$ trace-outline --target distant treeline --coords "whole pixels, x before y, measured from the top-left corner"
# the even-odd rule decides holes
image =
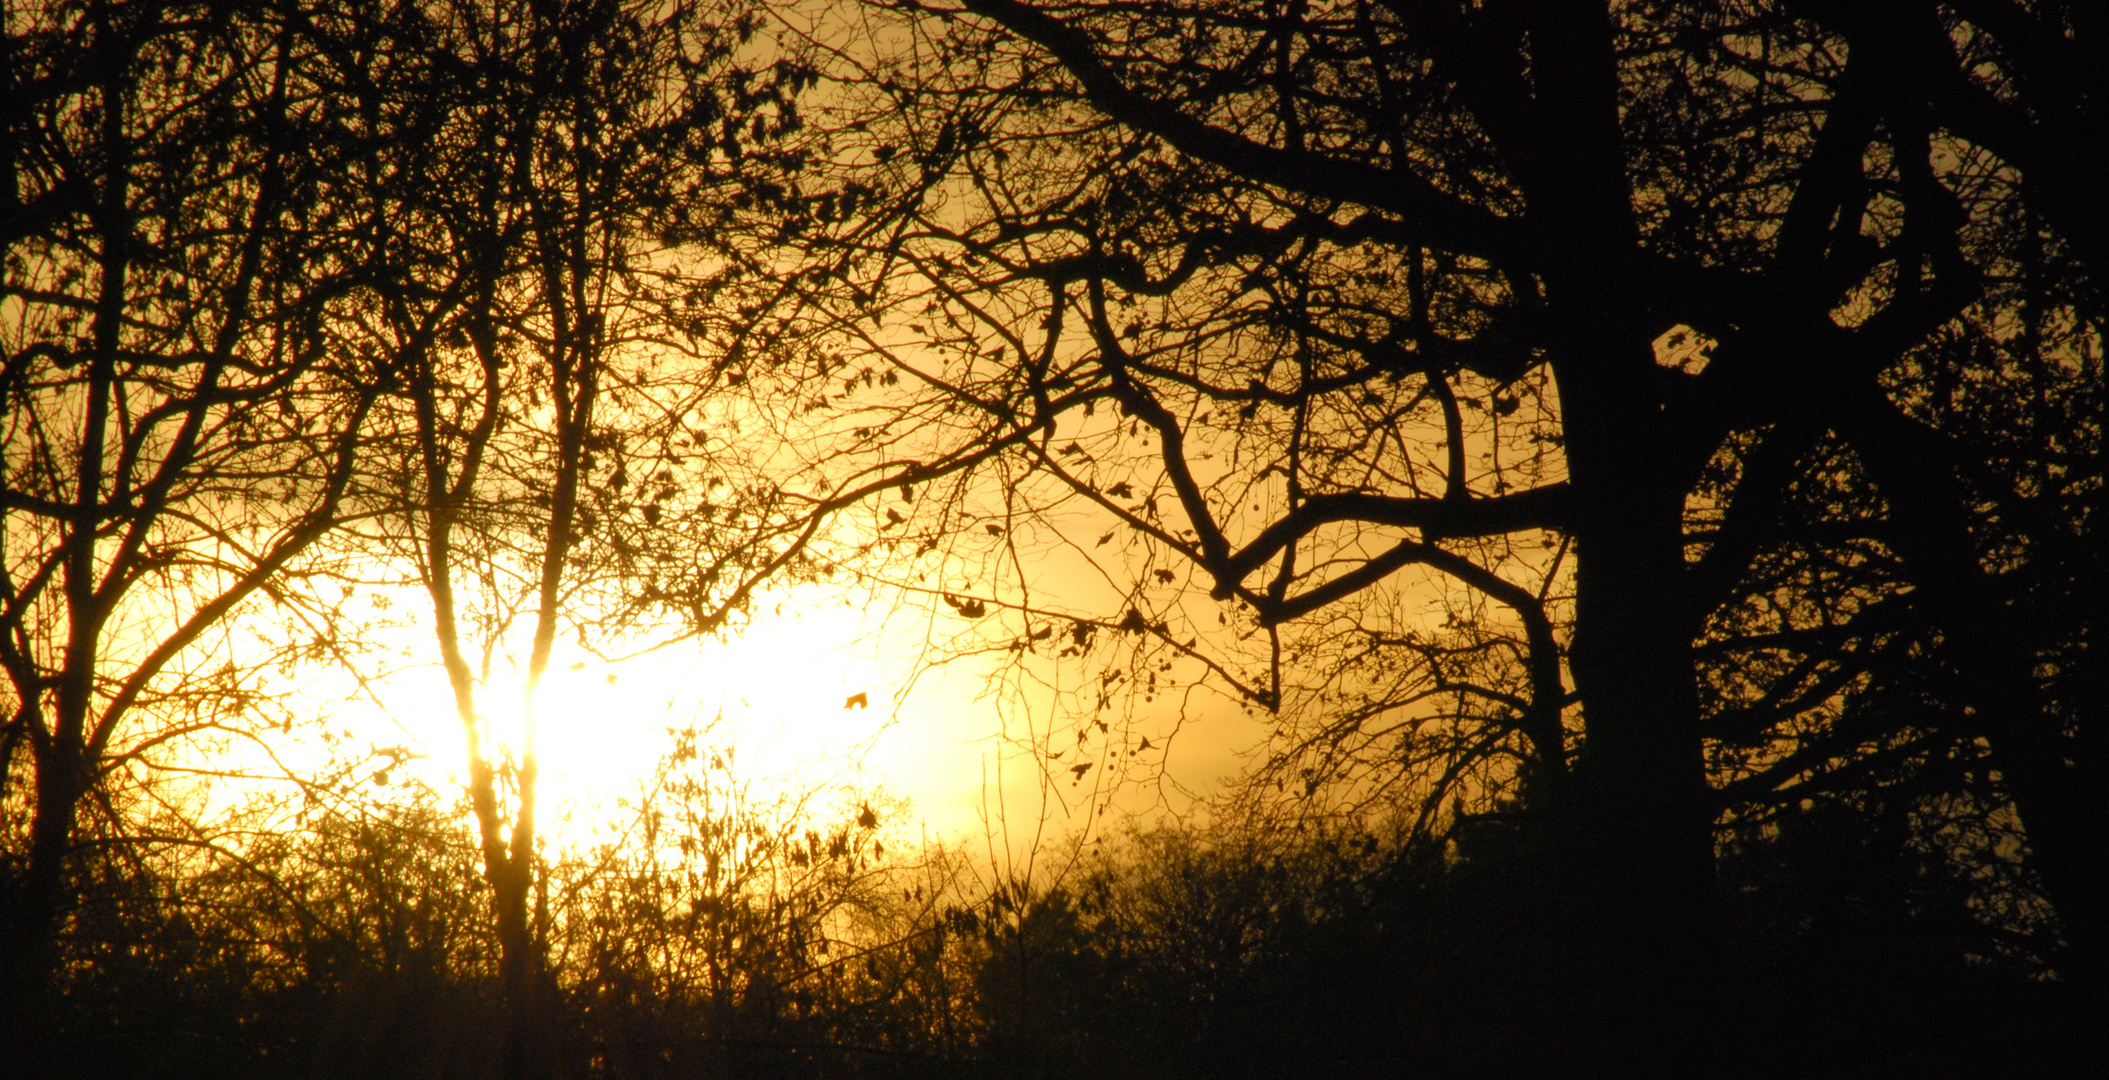
[[[1509,827],[1484,822],[1432,846],[1323,826],[1140,830],[1073,859],[1052,885],[998,880],[950,850],[888,850],[869,807],[825,831],[770,815],[664,772],[620,839],[544,867],[538,924],[557,995],[536,1068],[543,1076],[604,1078],[904,1077],[1519,1077],[1576,1074],[1578,959],[1562,942],[1558,856]],[[475,1078],[501,1075],[507,1026],[495,932],[465,807],[413,785],[406,799],[289,812],[303,827],[251,841],[236,859],[139,862],[114,845],[82,863],[81,907],[66,936],[57,1067],[70,1074],[139,1077]],[[2034,960],[2042,928],[1995,914],[2005,901],[1916,833],[1897,809],[1815,806],[1724,846],[1720,951],[1709,958],[1725,989],[1709,1075],[1767,1077],[2079,1076],[2080,1004]]]

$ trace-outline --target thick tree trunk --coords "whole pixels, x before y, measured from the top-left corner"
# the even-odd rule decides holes
[[[1713,937],[1712,848],[1689,638],[1682,612],[1681,493],[1668,480],[1667,441],[1644,380],[1652,360],[1643,343],[1613,339],[1599,345],[1589,363],[1566,366],[1560,377],[1570,468],[1581,516],[1576,523],[1576,603],[1570,665],[1586,728],[1577,773],[1575,900],[1590,983],[1602,996],[1601,1036],[1615,1045],[1604,1048],[1635,1066],[1673,1066],[1690,1051],[1704,991],[1701,963]]]
[[[1652,344],[1656,332],[1639,266],[1640,238],[1626,171],[1611,18],[1606,5],[1554,1],[1525,4],[1535,97],[1528,151],[1517,159],[1534,226],[1550,361],[1558,387],[1569,477],[1575,499],[1576,598],[1570,664],[1584,723],[1573,819],[1572,909],[1582,974],[1578,1050],[1616,1073],[1674,1075],[1696,1061],[1705,999],[1702,958],[1712,939],[1712,850],[1691,651],[1683,600],[1682,493],[1675,442],[1663,413]]]

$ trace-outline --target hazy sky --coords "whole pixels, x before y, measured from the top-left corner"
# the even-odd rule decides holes
[[[1011,834],[995,846],[1012,849],[1080,825],[1109,803],[1101,825],[1191,807],[1187,794],[1210,791],[1245,764],[1240,754],[1265,733],[1261,722],[1217,696],[1163,697],[1131,722],[1138,734],[1121,760],[1132,762],[1119,780],[1094,769],[1074,777],[1074,736],[1047,738],[1050,699],[1014,685],[991,696],[988,678],[1006,656],[991,652],[938,664],[923,663],[967,626],[943,604],[915,597],[845,602],[841,590],[808,589],[758,605],[755,620],[735,638],[683,641],[612,663],[560,643],[539,707],[544,800],[553,824],[564,810],[591,821],[595,806],[630,792],[671,744],[668,729],[695,724],[709,745],[734,747],[735,768],[761,792],[882,787],[910,804],[896,831],[966,842],[980,850],[990,829]],[[406,628],[400,652],[408,666],[372,684],[377,703],[352,701],[336,706],[331,730],[352,735],[337,746],[356,752],[402,744],[425,757],[406,767],[434,785],[458,785],[463,759],[462,735],[443,676],[435,664],[413,663],[430,642]],[[501,733],[519,725],[518,681],[496,663],[480,705]],[[350,689],[320,672],[307,691],[319,701]],[[1040,756],[1051,743],[1069,752],[1058,762]]]

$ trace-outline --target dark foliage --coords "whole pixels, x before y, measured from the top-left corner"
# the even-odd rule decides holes
[[[1140,832],[1078,866],[1061,888],[932,889],[940,857],[853,869],[854,854],[789,891],[757,884],[666,918],[647,852],[551,872],[583,901],[551,934],[560,991],[548,1065],[558,1076],[615,1077],[1532,1077],[1566,1073],[1574,994],[1589,983],[1550,910],[1561,852],[1506,825],[1479,825],[1437,846],[1396,846],[1366,834]],[[93,863],[68,940],[60,1054],[66,1068],[106,1075],[252,1077],[473,1077],[499,1074],[505,1025],[494,932],[456,809],[427,802],[386,812],[324,815],[239,866]],[[1774,834],[1736,844],[1723,860],[1724,948],[1714,962],[1730,1004],[1714,1033],[1718,1076],[1785,1077],[2063,1075],[2082,1026],[2076,999],[2014,951],[2015,931],[1983,918],[1984,889],[1893,814],[1814,804],[1780,819]],[[879,916],[879,897],[913,898]]]
[[[0,431],[0,1063],[27,1072],[220,1077],[1531,1077],[1579,1073],[1804,1077],[2095,1074],[2109,965],[2109,734],[2100,651],[2105,236],[2089,211],[2109,157],[2104,16],[2062,0],[1373,0],[1332,5],[985,0],[871,9],[877,43],[757,35],[763,15],[636,2],[242,4],[52,0],[5,12]],[[1275,722],[1276,749],[1214,830],[1135,832],[1048,880],[977,882],[957,852],[885,850],[884,801],[759,803],[691,730],[629,804],[620,840],[553,855],[537,843],[533,762],[475,750],[490,723],[453,597],[487,644],[533,610],[532,685],[560,638],[655,620],[675,635],[737,627],[764,583],[832,574],[831,553],[1012,568],[929,596],[1020,666],[1079,671],[1058,780],[1099,782],[1152,745],[1100,717],[1204,684]],[[409,785],[382,799],[329,774],[266,790],[213,755],[291,736],[262,675],[347,660],[360,633],[341,601],[391,558],[428,587],[471,763],[463,799]],[[1078,549],[1122,596],[1096,613],[1028,592],[1033,537]],[[823,525],[861,506],[868,534],[827,549]],[[198,806],[248,799],[209,825]]]

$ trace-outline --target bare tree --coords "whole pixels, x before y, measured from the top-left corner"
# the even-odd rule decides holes
[[[359,233],[381,212],[340,169],[352,141],[337,116],[313,107],[322,63],[295,13],[264,6],[232,14],[197,5],[81,3],[7,9],[9,205],[4,306],[4,488],[0,488],[0,652],[12,698],[0,753],[8,848],[0,986],[11,1045],[35,1047],[36,1010],[66,910],[75,824],[83,806],[134,767],[153,767],[199,737],[255,737],[244,709],[262,691],[259,664],[299,654],[273,655],[268,640],[214,640],[213,631],[268,599],[306,654],[332,652],[332,604],[307,587],[327,570],[317,543],[341,522],[367,416],[400,357],[347,346],[341,316],[369,272]],[[382,140],[416,137],[392,124],[369,134]]]
[[[795,119],[796,68],[744,69],[732,54],[749,27],[734,5],[711,23],[703,10],[638,4],[494,5],[411,11],[407,62],[446,66],[439,127],[416,164],[425,202],[395,229],[419,274],[398,280],[376,315],[412,366],[378,423],[399,453],[395,475],[377,472],[373,496],[392,508],[387,523],[357,542],[393,551],[430,597],[438,650],[468,747],[467,786],[492,899],[511,1019],[506,1074],[531,1075],[548,1069],[549,992],[538,826],[537,692],[563,634],[582,648],[632,648],[720,625],[786,558],[755,537],[787,526],[761,508],[759,530],[682,512],[715,499],[711,466],[735,456],[702,454],[702,417],[726,367],[715,360],[729,316],[689,310],[708,281],[676,273],[681,257],[662,243],[668,215],[707,222],[682,236],[692,247],[711,236],[711,207],[763,178],[727,167],[721,140],[742,137],[762,146]],[[491,703],[513,679],[527,710],[515,732]],[[730,498],[770,503],[773,488],[766,478]],[[700,577],[711,564],[733,568],[683,589],[667,579]],[[686,620],[654,623],[638,614],[664,605]]]
[[[1882,65],[1888,107],[1983,156],[1996,182],[1971,193],[1994,204],[1973,214],[1963,240],[1984,292],[1980,303],[1908,361],[1911,382],[1894,383],[1899,416],[1871,409],[1840,426],[1888,504],[1896,548],[1947,648],[1957,714],[1943,728],[1964,739],[1982,739],[2026,825],[2031,866],[2057,909],[2067,947],[2061,965],[2069,976],[2100,989],[2109,977],[2109,811],[2098,793],[2109,779],[2103,669],[2087,642],[2103,578],[2089,550],[2100,514],[2103,321],[2109,238],[2080,195],[2098,183],[2109,155],[2109,120],[2102,108],[2102,75],[2089,60],[2109,37],[2099,10],[2083,3],[1897,3],[1870,8],[1815,3],[1791,7]]]
[[[843,301],[908,300],[894,336],[864,342],[905,386],[878,437],[928,436],[927,461],[961,452],[927,421],[934,399],[1013,435],[999,547],[1029,518],[1086,553],[1119,538],[1133,550],[1098,570],[1129,585],[1117,608],[1077,624],[1076,650],[1107,629],[1193,659],[1259,707],[1284,709],[1289,681],[1311,679],[1291,743],[1314,778],[1369,747],[1424,777],[1424,806],[1477,791],[1480,810],[1527,812],[1564,840],[1573,925],[1612,1020],[1590,1037],[1644,1055],[1632,1033],[1687,1010],[1713,924],[1713,825],[1867,783],[1888,761],[1946,776],[1950,793],[2002,760],[2007,778],[1979,804],[1986,823],[2016,804],[2083,971],[2093,910],[2077,796],[2092,773],[2073,650],[2078,567],[2058,555],[2081,532],[2099,480],[2064,448],[2098,443],[2085,382],[2099,367],[2098,317],[2058,234],[2056,198],[2037,216],[2009,161],[1941,125],[1926,96],[1925,58],[1973,65],[1971,18],[2005,50],[2052,33],[2060,57],[2085,27],[1985,7],[1922,25],[1913,47],[1800,21],[1768,4],[1043,5],[986,0],[896,26],[900,49],[869,66],[845,48],[842,77],[880,103],[836,126],[836,165],[904,210],[890,232],[826,237],[861,273]],[[1008,606],[1029,613],[1017,646],[1051,652],[1073,644],[1034,635],[1022,569],[1000,590],[954,598],[962,617]],[[2035,394],[2027,438],[1990,442],[1980,409]],[[2055,632],[2004,631],[2017,602],[2024,587]],[[1971,101],[2030,93],[1972,66]],[[1088,507],[1114,528],[1101,540],[1055,520]],[[1228,604],[1213,635],[1184,584]],[[2007,386],[1963,404],[1943,387],[1973,378]],[[1976,705],[1957,715],[1909,703],[1927,690]],[[2068,123],[2078,106],[2058,98],[2039,123]],[[1993,725],[1968,718],[1994,703],[2019,710]],[[1970,478],[1984,454],[2016,462]],[[2039,154],[2039,173],[2081,160]],[[2004,522],[2038,514],[2026,540]]]

